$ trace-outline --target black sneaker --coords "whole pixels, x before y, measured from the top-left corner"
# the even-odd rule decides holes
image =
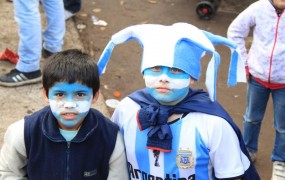
[[[8,73],[0,77],[0,84],[1,86],[14,87],[19,86],[36,83],[41,81],[41,71],[39,70],[31,72],[21,72],[16,69],[13,69]]]
[[[52,55],[55,54],[43,48],[42,49],[42,57],[44,58],[48,58]]]

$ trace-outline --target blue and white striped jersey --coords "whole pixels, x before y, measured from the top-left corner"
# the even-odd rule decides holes
[[[236,177],[242,175],[250,167],[250,162],[244,153],[240,150],[238,138],[236,134],[228,122],[219,117],[198,112],[190,113],[183,117],[169,124],[173,135],[172,146],[172,151],[167,153],[150,150],[146,148],[148,129],[141,131],[139,130],[136,118],[140,106],[128,97],[125,97],[117,107],[111,119],[118,125],[123,133],[130,175],[130,179],[153,180],[184,180],[201,179],[205,180],[215,178],[213,177],[222,178]]]

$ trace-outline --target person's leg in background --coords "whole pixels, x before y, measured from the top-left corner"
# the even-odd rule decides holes
[[[252,78],[251,79],[250,83],[248,83],[247,96],[246,112],[243,119],[243,136],[245,144],[252,158],[252,161],[255,161],[257,150],[258,152],[258,143],[260,130],[262,122],[265,112],[267,104],[271,90],[263,86],[256,81]]]
[[[46,18],[47,26],[43,33],[43,41],[44,39],[43,46],[43,57],[46,58],[52,54],[61,51],[64,41],[64,37],[66,29],[65,24],[64,10],[63,1],[53,0],[42,0],[42,5],[44,9]]]
[[[273,104],[274,112],[274,118],[275,138],[275,142],[271,158],[273,162],[273,167],[272,180],[283,179],[285,179],[285,88],[281,89],[273,90],[272,93]]]
[[[41,49],[41,42],[42,38],[41,29],[41,18],[39,8],[39,0],[14,0],[14,9],[15,19],[18,24],[19,30],[18,29],[19,37],[19,41],[18,50],[19,60],[16,66],[16,69],[22,72],[30,72],[35,71],[40,69]]]
[[[39,0],[14,0],[14,16],[19,28],[18,32],[19,38],[18,51],[19,59],[15,69],[8,73],[0,77],[0,85],[7,86],[18,86],[33,83],[39,82],[41,79],[40,67],[41,49],[41,24],[39,8]]]

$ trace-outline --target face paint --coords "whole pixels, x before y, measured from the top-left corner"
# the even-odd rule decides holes
[[[66,83],[57,83],[53,87],[49,89],[48,97],[52,113],[63,127],[60,128],[65,129],[71,129],[78,128],[83,119],[85,118],[89,111],[92,105],[93,93],[92,89],[86,86],[79,83],[74,83],[70,84]]]
[[[145,83],[149,93],[158,101],[163,104],[170,104],[179,102],[182,99],[186,96],[189,90],[190,79],[190,75],[176,68],[171,68],[163,66],[157,66],[152,68],[148,68],[144,71],[144,75]]]

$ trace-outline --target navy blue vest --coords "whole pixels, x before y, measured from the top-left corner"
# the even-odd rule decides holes
[[[53,116],[49,106],[48,106],[33,114],[25,117],[24,135],[26,150],[28,158],[27,173],[29,180],[73,180],[88,179],[103,180],[107,179],[109,170],[109,163],[110,157],[114,149],[119,128],[113,123],[98,111],[94,109],[90,110],[75,138],[68,144],[60,133],[56,118]]]

